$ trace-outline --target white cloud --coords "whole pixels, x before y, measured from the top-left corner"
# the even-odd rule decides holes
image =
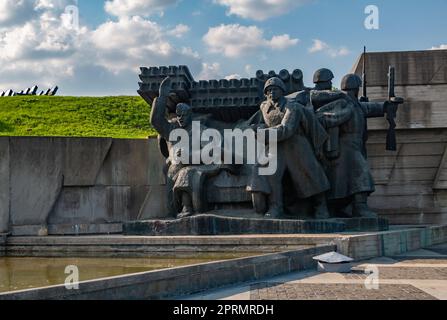
[[[228,7],[227,15],[236,15],[245,18],[261,21],[288,13],[295,8],[302,5],[311,2],[308,0],[214,0],[215,3]]]
[[[12,89],[19,90],[35,84],[46,86],[58,84],[61,88],[63,94],[134,94],[137,87],[139,66],[150,66],[169,65],[173,62],[190,66],[193,72],[201,71],[201,59],[198,53],[189,47],[179,47],[169,41],[170,37],[184,33],[188,27],[183,25],[177,26],[174,32],[153,21],[140,17],[121,17],[116,21],[108,21],[92,30],[83,27],[78,30],[64,28],[64,0],[36,0],[30,14],[33,18],[18,25],[0,25],[0,90]],[[15,2],[19,8],[20,2]]]
[[[0,28],[3,28],[20,25],[30,21],[35,18],[39,17],[42,12],[49,11],[54,11],[63,9],[69,5],[77,4],[77,0],[0,0]]]
[[[437,46],[433,46],[430,50],[447,50],[447,44],[442,44],[442,45],[435,47]]]
[[[254,75],[253,66],[249,64],[247,64],[244,68],[245,72],[248,76],[253,77]]]
[[[34,11],[34,5],[31,1],[25,0],[0,0],[0,27],[4,27],[21,23],[29,19],[33,15]]]
[[[232,74],[225,77],[226,80],[241,79],[242,77],[241,75],[237,74]]]
[[[266,48],[274,50],[282,50],[295,45],[300,41],[297,39],[293,39],[287,34],[274,36],[271,40],[265,39],[263,30],[255,26],[242,26],[238,24],[224,25],[223,24],[217,27],[210,28],[207,33],[203,38],[211,53],[221,53],[228,57],[233,58],[251,54],[259,50]]]
[[[190,27],[186,25],[182,24],[178,24],[176,27],[168,31],[167,34],[175,37],[180,38],[190,31]]]
[[[205,80],[220,79],[221,77],[221,66],[219,63],[215,62],[216,63],[202,63],[202,70],[199,75],[199,79],[201,80]]]
[[[110,0],[105,2],[105,10],[110,14],[118,17],[131,16],[137,15],[146,17],[155,14],[159,13],[163,14],[163,11],[168,7],[177,4],[178,0]]]
[[[115,73],[127,70],[138,70],[138,67],[144,65],[170,65],[174,60],[176,64],[195,64],[199,63],[199,54],[188,47],[177,47],[167,40],[167,36],[171,34],[170,30],[166,31],[163,27],[156,23],[138,16],[130,17],[123,17],[115,22],[110,21],[101,25],[95,30],[91,32],[91,46],[94,48],[96,57],[95,60],[97,64]]]
[[[312,47],[310,47],[308,51],[311,53],[314,53],[323,52],[334,58],[336,57],[349,55],[350,53],[349,49],[343,46],[341,47],[335,48],[323,41],[318,39],[314,39]]]
[[[272,49],[278,50],[282,50],[286,49],[291,46],[293,46],[299,43],[299,39],[291,39],[289,35],[288,34],[284,34],[284,35],[275,36],[270,40],[269,45]]]

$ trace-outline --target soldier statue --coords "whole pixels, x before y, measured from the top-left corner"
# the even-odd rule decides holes
[[[206,180],[209,178],[219,174],[222,170],[222,166],[218,165],[192,165],[191,158],[194,150],[189,150],[190,159],[189,163],[184,163],[176,160],[182,157],[181,153],[186,151],[174,147],[169,138],[172,131],[178,129],[183,129],[187,131],[191,141],[192,133],[193,112],[191,107],[184,103],[179,103],[176,107],[176,117],[170,121],[166,117],[166,111],[168,103],[168,99],[171,89],[171,82],[170,78],[166,78],[162,83],[160,87],[159,97],[154,100],[151,115],[151,124],[159,133],[164,146],[169,154],[165,170],[167,171],[167,179],[168,203],[169,211],[174,214],[178,218],[184,218],[199,213],[206,212],[207,207],[206,199],[204,196]],[[200,130],[206,129],[201,123]],[[189,145],[191,149],[192,144],[190,140]]]
[[[327,135],[324,129],[318,121],[313,112],[295,101],[285,98],[286,88],[284,82],[276,77],[270,79],[265,83],[264,92],[267,100],[261,104],[260,111],[253,119],[257,117],[259,122],[258,128],[264,128],[268,132],[272,130],[276,131],[278,141],[277,152],[278,167],[275,174],[268,177],[271,190],[269,197],[269,210],[267,216],[277,218],[284,214],[283,182],[285,174],[289,173],[296,191],[296,199],[312,199],[316,219],[322,219],[329,218],[325,192],[329,190],[330,186],[322,165],[317,158],[321,153],[324,144],[327,139]]]
[[[329,149],[326,166],[326,172],[331,184],[331,189],[327,196],[331,203],[347,207],[352,204],[352,217],[358,217],[377,218],[377,214],[370,210],[367,203],[368,196],[375,191],[374,182],[369,167],[366,154],[367,128],[367,118],[378,117],[383,117],[387,110],[388,102],[359,102],[359,93],[362,82],[361,78],[354,74],[349,74],[344,77],[341,84],[341,88],[344,92],[336,91],[331,93],[327,91],[323,97],[314,96],[314,105],[318,117],[325,128],[330,132],[335,133],[337,137],[331,137],[332,144]]]

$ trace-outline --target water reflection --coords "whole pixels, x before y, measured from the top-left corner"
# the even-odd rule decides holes
[[[5,292],[56,285],[64,284],[66,279],[65,268],[70,265],[76,265],[79,269],[80,281],[90,280],[114,276],[157,270],[202,263],[239,258],[256,255],[260,253],[244,253],[240,254],[232,253],[207,253],[205,254],[189,254],[164,255],[142,258],[46,258],[34,257],[30,258],[24,257],[8,257],[0,258],[0,292]]]

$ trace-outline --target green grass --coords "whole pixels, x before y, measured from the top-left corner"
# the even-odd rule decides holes
[[[0,136],[34,136],[91,137],[136,138],[145,138],[156,134],[149,122],[150,107],[141,97],[51,97],[24,96],[20,97],[0,97]]]

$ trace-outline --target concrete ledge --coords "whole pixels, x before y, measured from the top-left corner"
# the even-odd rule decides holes
[[[431,226],[400,230],[396,230],[385,232],[373,233],[343,237],[334,240],[339,252],[357,260],[364,260],[377,257],[386,256],[393,256],[443,243],[447,243],[447,225],[441,226]]]
[[[14,236],[26,236],[30,235],[43,236],[47,236],[48,234],[48,226],[44,225],[23,225],[19,226],[12,226],[11,229],[11,234]]]
[[[124,236],[120,235],[108,236],[48,237],[8,237],[6,245],[6,253],[10,256],[93,256],[128,256],[133,257],[165,252],[274,252],[296,250],[301,249],[305,246],[326,245],[337,245],[338,252],[358,260],[384,256],[391,256],[447,242],[447,225],[442,226],[410,227],[384,232],[321,234],[261,235],[217,236],[161,236],[157,237],[139,236]]]
[[[389,231],[389,223],[387,219],[379,218],[380,219],[370,218],[350,218],[348,219],[336,219],[336,221],[344,223],[346,226],[346,231],[353,232],[363,232],[384,231]]]
[[[57,257],[61,256],[86,257],[117,257],[141,257],[158,253],[199,252],[253,252],[266,253],[296,250],[315,245],[326,245],[334,240],[334,236],[320,235],[316,236],[310,235],[283,235],[219,236],[193,236],[159,237],[127,236],[113,235],[115,236],[97,236],[61,237],[57,236],[43,237],[8,237],[6,253],[10,256],[34,256]]]
[[[122,233],[123,228],[121,223],[106,223],[104,224],[79,224],[75,225],[67,224],[53,224],[46,226],[31,225],[27,226],[15,226],[11,227],[13,236],[24,236],[35,235],[39,236],[58,235],[84,235],[101,234],[105,235],[110,234],[118,234]]]
[[[110,223],[106,224],[78,224],[76,225],[66,224],[48,225],[48,233],[51,235],[78,235],[101,234],[118,234],[122,233],[123,228],[121,223]]]
[[[192,217],[174,220],[152,220],[129,222],[123,224],[123,234],[128,235],[163,236],[186,235],[222,235],[257,234],[308,234],[333,233],[346,231],[346,224],[335,219],[325,220],[284,220],[243,218],[229,217],[213,215],[198,215]]]
[[[80,283],[80,290],[67,290],[64,285],[0,294],[0,300],[67,300],[102,299],[113,300],[117,299],[128,300],[157,299],[164,299],[201,292],[202,291],[221,287],[270,277],[317,267],[312,257],[335,250],[335,246],[328,245],[302,250],[227,261],[210,263],[123,276],[84,282]]]
[[[4,256],[6,253],[6,242],[7,234],[1,233],[0,234],[0,257]]]

